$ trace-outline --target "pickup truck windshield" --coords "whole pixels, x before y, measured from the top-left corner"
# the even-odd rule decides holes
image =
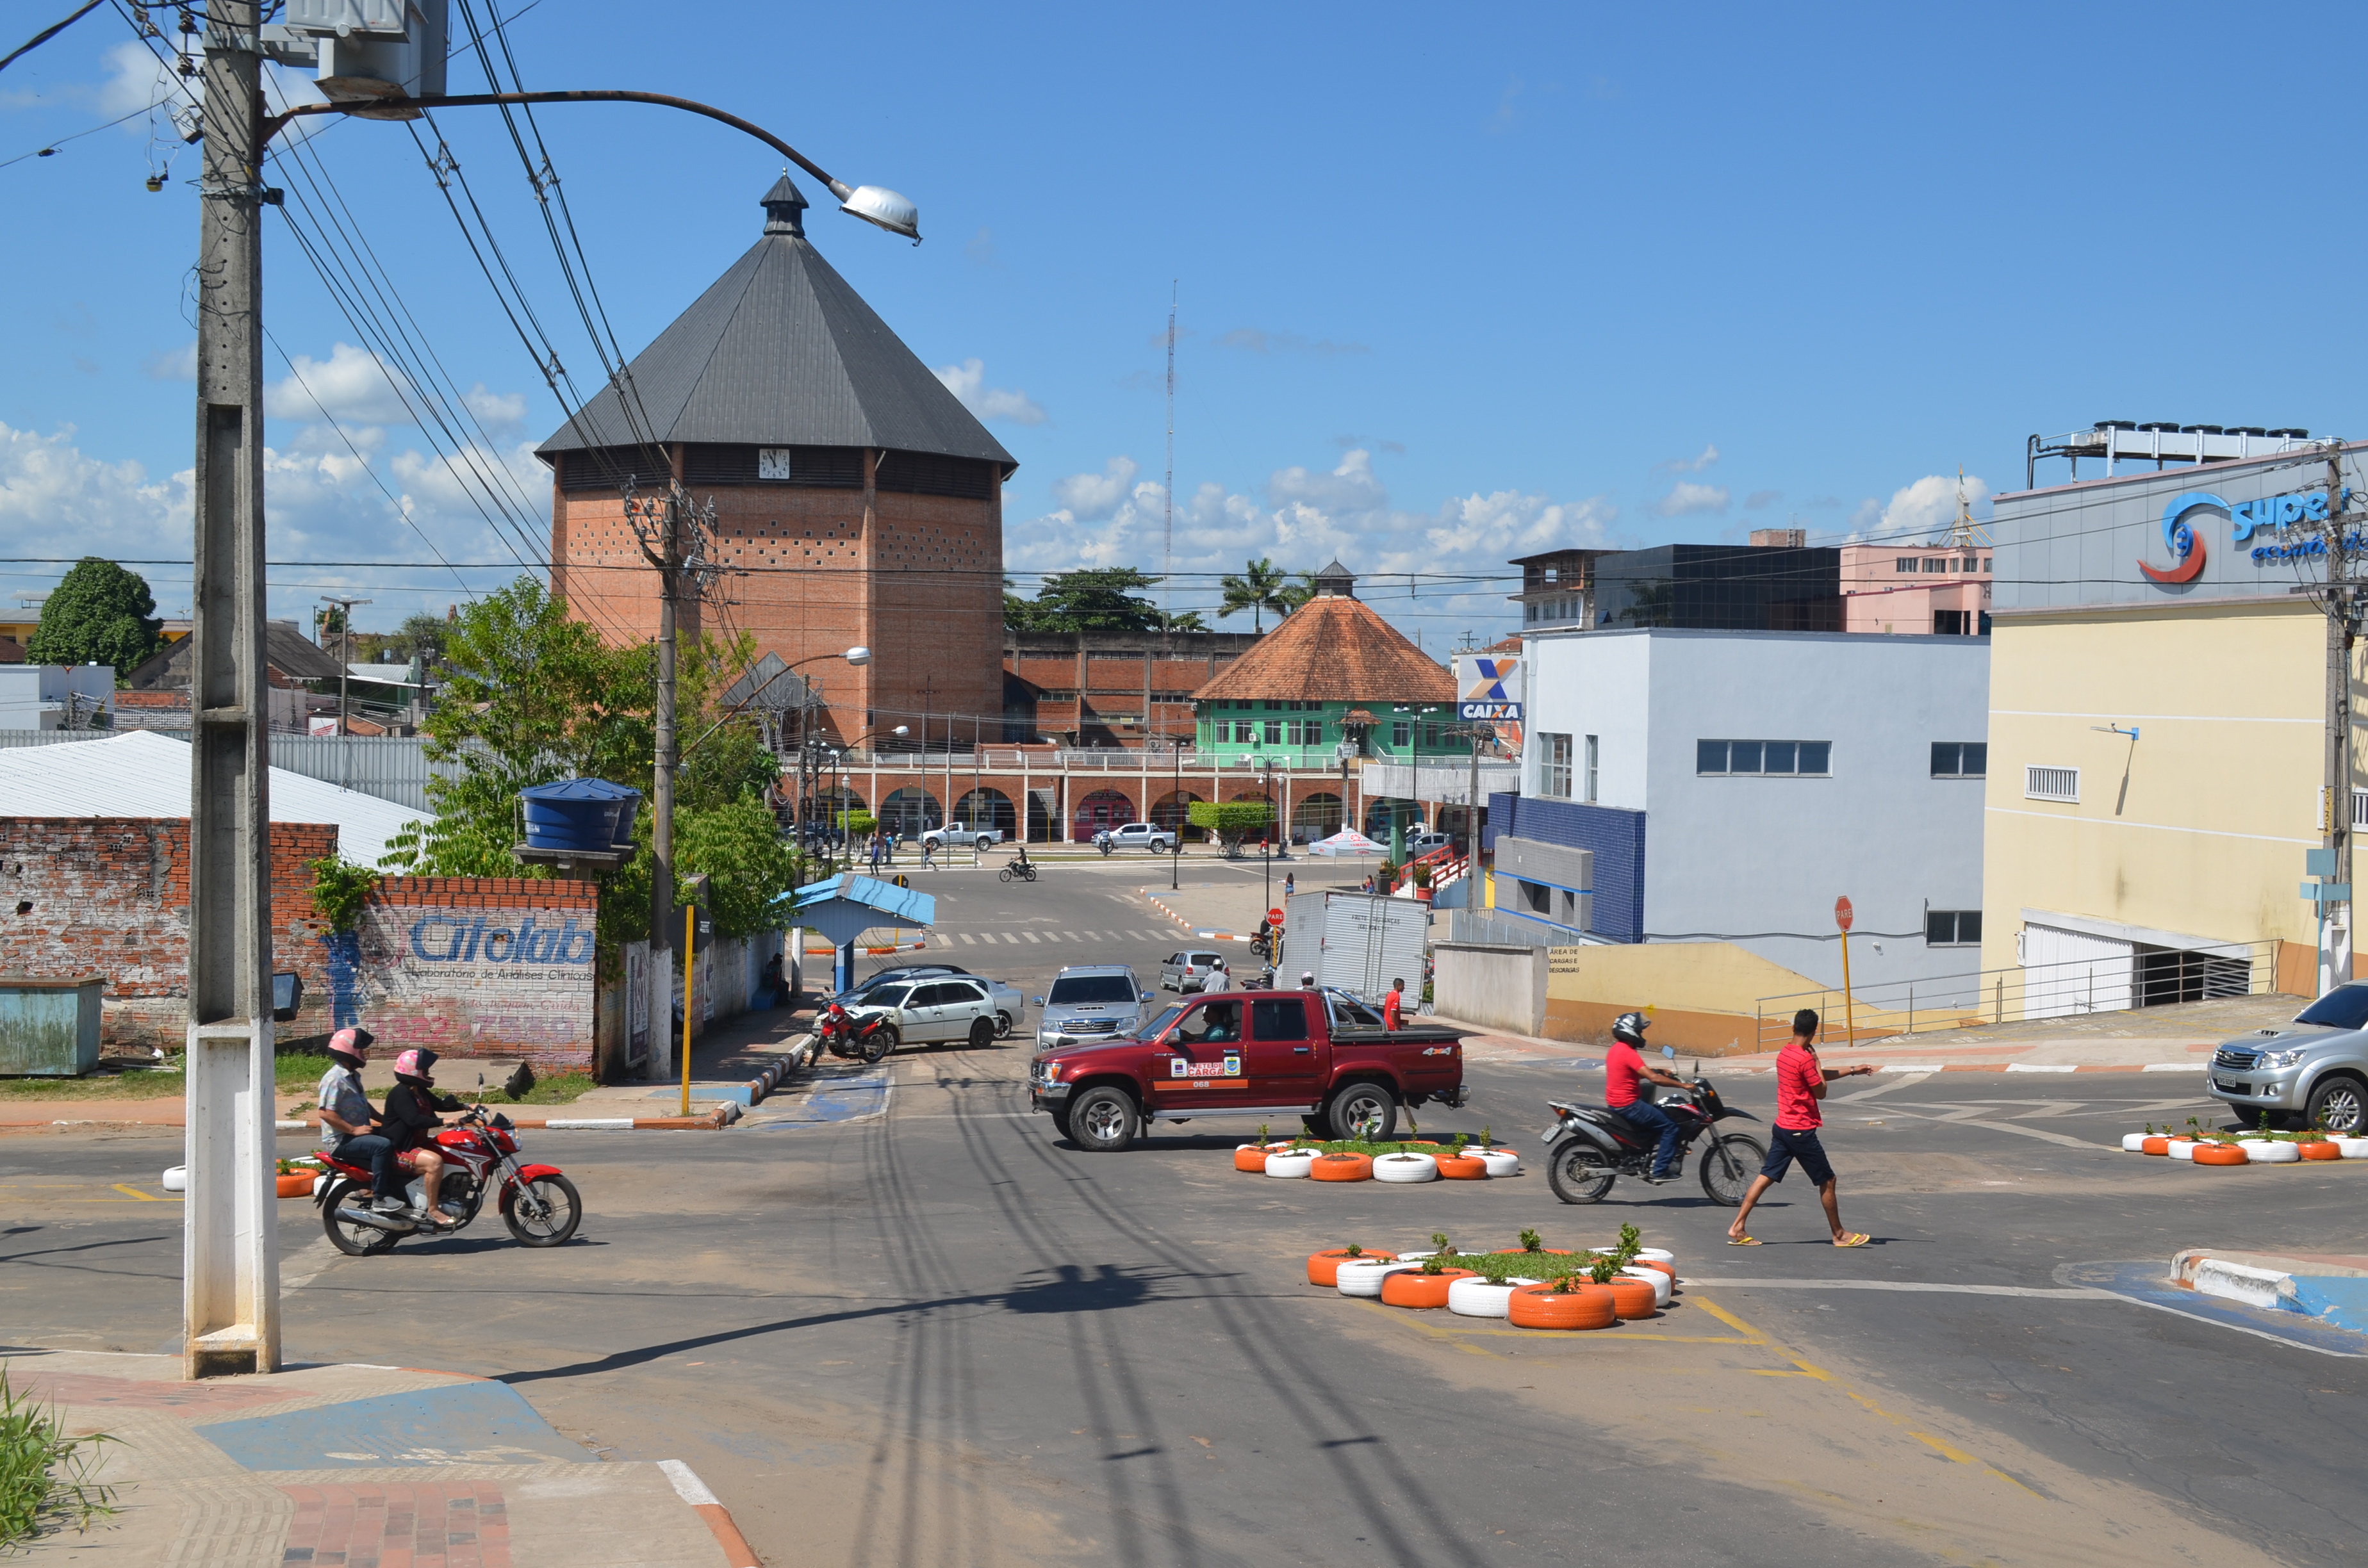
[[[1142,1031],[1140,1038],[1147,1041],[1156,1041],[1175,1022],[1184,1010],[1184,1004],[1178,1004],[1167,1007],[1146,1028]]]
[[[2295,1022],[2345,1029],[2358,1028],[2368,1023],[2368,984],[2347,983],[2331,991],[2297,1015]]]
[[[1358,1027],[1383,1028],[1384,1020],[1381,1015],[1352,997],[1337,992],[1326,992],[1326,997],[1335,1027],[1342,1028]]]
[[[1123,975],[1086,975],[1064,977],[1056,980],[1048,994],[1047,1006],[1102,1004],[1129,1006],[1138,1004],[1138,994],[1132,979]]]

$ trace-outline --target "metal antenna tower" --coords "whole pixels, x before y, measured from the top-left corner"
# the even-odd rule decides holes
[[[1173,477],[1175,359],[1177,309],[1177,281],[1171,279],[1171,305],[1167,335],[1166,397],[1167,401],[1166,468],[1163,487],[1163,565],[1161,597],[1163,631],[1172,637],[1169,580],[1172,575],[1173,514]]]

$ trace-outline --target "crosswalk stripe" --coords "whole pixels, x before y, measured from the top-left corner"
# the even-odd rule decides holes
[[[974,938],[970,933],[960,933],[960,940],[965,945],[974,945]]]
[[[1049,932],[1042,934],[1042,939],[1045,942],[1057,944],[1062,938],[1059,934]]]
[[[1005,942],[1010,945],[1019,945],[1019,937],[1012,933],[1008,932],[1003,934]]]
[[[1038,943],[1040,939],[1037,934],[1031,931],[1020,933],[1027,942],[1033,944]]]
[[[1080,939],[1075,932],[1067,932],[1062,934],[1072,941]],[[1089,940],[1093,938],[1093,933],[1087,933],[1084,939]]]

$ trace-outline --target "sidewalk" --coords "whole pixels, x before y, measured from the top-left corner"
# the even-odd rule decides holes
[[[310,1367],[267,1375],[184,1383],[172,1357],[18,1350],[5,1360],[16,1393],[54,1408],[68,1433],[108,1432],[92,1480],[114,1487],[118,1513],[79,1536],[69,1530],[42,1538],[27,1554],[28,1562],[87,1562],[122,1568],[204,1563],[227,1568],[299,1563],[388,1568],[438,1562],[451,1568],[748,1568],[757,1562],[723,1507],[679,1461],[604,1462],[550,1426],[517,1392],[504,1383],[451,1374],[356,1365]]]
[[[2035,1038],[2032,1040],[1922,1043],[1924,1037],[1846,1047],[1820,1045],[1820,1058],[1836,1066],[1870,1062],[1883,1073],[1987,1072],[2059,1074],[2108,1071],[2202,1074],[2222,1034],[2208,1037],[2184,1036]],[[1474,1030],[1466,1040],[1466,1058],[1477,1062],[1524,1062],[1553,1060],[1600,1069],[1604,1048],[1599,1043],[1563,1041],[1508,1033],[1440,1016],[1430,1021]],[[1726,1075],[1773,1073],[1776,1052],[1694,1057],[1680,1051],[1680,1063],[1691,1072],[1698,1060],[1706,1073]]]

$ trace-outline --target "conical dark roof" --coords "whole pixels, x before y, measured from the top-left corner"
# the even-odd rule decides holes
[[[539,448],[543,454],[640,441],[876,448],[991,460],[1009,473],[1017,462],[814,248],[802,231],[803,196],[785,175],[761,199],[769,216],[760,240],[631,363],[627,372],[643,413],[639,424],[629,418],[617,386],[607,387]]]

